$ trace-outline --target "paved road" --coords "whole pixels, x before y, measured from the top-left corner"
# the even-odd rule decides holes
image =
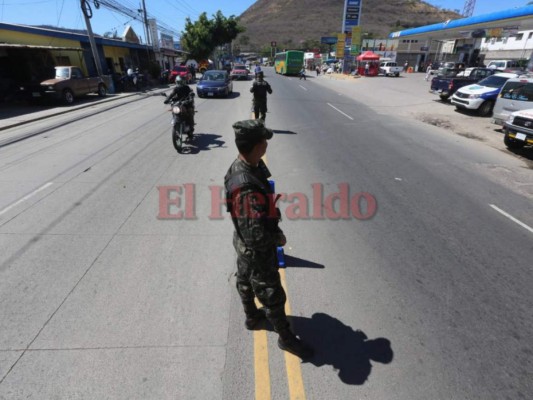
[[[528,398],[533,395],[530,333],[533,327],[530,260],[533,253],[533,206],[519,182],[505,179],[518,171],[529,171],[523,158],[410,117],[404,104],[415,100],[416,76],[345,81],[321,77],[302,81],[266,73],[275,91],[269,102],[268,125],[276,131],[266,156],[279,192],[284,193],[282,226],[288,237],[288,269],[282,270],[294,329],[318,350],[315,359],[303,364],[277,350],[272,330],[246,332],[233,278],[234,256],[231,246],[231,223],[221,211],[220,188],[225,171],[235,156],[231,122],[250,117],[250,82],[236,82],[232,99],[197,99],[198,136],[183,155],[177,155],[170,144],[169,114],[160,96],[148,96],[122,107],[87,115],[93,107],[18,127],[17,132],[36,134],[0,149],[0,240],[3,251],[0,255],[0,398],[225,399],[276,398],[341,399],[477,399]],[[165,195],[177,196],[181,192],[179,207],[164,203]],[[188,218],[180,220],[171,218],[181,209]],[[427,97],[419,100],[440,108]]]

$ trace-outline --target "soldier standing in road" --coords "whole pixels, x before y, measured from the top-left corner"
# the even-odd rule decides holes
[[[257,74],[257,78],[254,82],[250,90],[251,93],[253,93],[253,107],[254,111],[255,119],[261,118],[264,122],[266,118],[267,106],[267,93],[272,95],[272,89],[268,82],[264,81],[264,74],[261,70]]]
[[[279,336],[277,346],[304,359],[313,356],[313,350],[302,342],[291,330],[285,311],[286,294],[281,284],[276,255],[276,247],[286,245],[286,238],[278,225],[281,215],[275,204],[268,180],[270,173],[262,159],[266,152],[268,139],[272,139],[273,131],[265,127],[263,121],[255,119],[236,122],[233,126],[235,134],[235,141],[240,155],[231,165],[225,177],[225,185],[228,210],[231,214],[235,229],[233,237],[233,244],[237,254],[237,279],[236,286],[244,308],[246,329],[253,330],[266,316]],[[256,296],[264,308],[258,309],[253,301]]]

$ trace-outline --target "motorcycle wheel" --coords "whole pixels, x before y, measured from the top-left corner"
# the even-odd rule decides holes
[[[183,125],[184,124],[180,123],[178,125],[173,128],[172,137],[173,145],[177,152],[181,153],[182,149],[183,139]]]

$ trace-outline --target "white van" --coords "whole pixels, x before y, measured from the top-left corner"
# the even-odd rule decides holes
[[[508,118],[512,112],[533,108],[533,75],[523,75],[519,77],[510,79],[504,84],[496,100],[493,110],[493,123],[503,126],[504,123]]]
[[[487,68],[503,70],[510,68],[519,68],[520,66],[518,61],[514,60],[492,60],[487,64]]]

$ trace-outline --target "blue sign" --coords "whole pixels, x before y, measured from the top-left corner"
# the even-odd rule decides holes
[[[337,43],[337,37],[321,37],[321,43],[323,44],[327,44],[332,45]]]
[[[351,31],[353,27],[359,25],[360,16],[362,5],[362,0],[345,0],[344,14],[342,31],[346,33]]]

